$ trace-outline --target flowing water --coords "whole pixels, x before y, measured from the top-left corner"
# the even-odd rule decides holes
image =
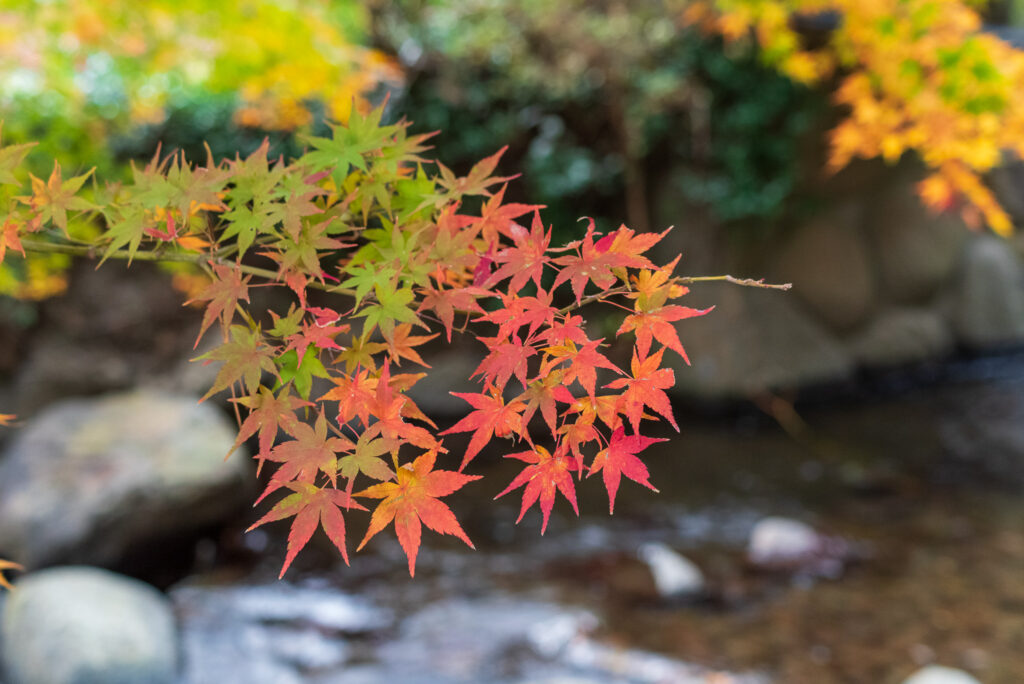
[[[282,605],[328,606],[331,595],[351,597],[370,623],[355,627],[277,616],[270,607],[257,622],[272,633],[252,634],[247,645],[218,646],[200,620],[213,595],[176,595],[187,631],[206,646],[194,657],[221,658],[224,650],[284,653],[268,659],[305,681],[345,684],[380,681],[444,684],[463,682],[745,682],[896,684],[925,663],[962,667],[987,684],[1024,683],[1024,356],[1010,355],[955,364],[866,385],[869,391],[834,398],[820,408],[766,402],[776,421],[749,410],[724,417],[681,420],[682,432],[644,452],[658,495],[624,479],[612,518],[598,478],[580,484],[580,519],[561,500],[543,538],[536,508],[516,527],[517,501],[490,501],[517,472],[513,463],[489,465],[484,480],[467,486],[452,502],[477,550],[426,532],[415,579],[409,580],[398,543],[381,537],[354,558],[351,569],[332,563],[327,550],[304,552],[289,575],[293,584],[270,585],[285,546],[280,538],[252,534],[244,543],[262,550],[250,564],[217,562],[189,583],[215,587],[259,585]],[[843,543],[843,562],[823,572],[812,563],[770,572],[750,566],[745,551],[750,529],[766,515],[794,518]],[[696,600],[661,599],[636,551],[644,542],[662,542],[697,563],[706,578],[706,591]],[[213,611],[224,627],[256,624],[237,607]],[[292,680],[266,669],[268,682]]]

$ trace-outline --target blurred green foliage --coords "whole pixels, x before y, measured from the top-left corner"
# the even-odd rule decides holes
[[[609,221],[627,221],[639,230],[650,228],[647,210],[655,187],[671,177],[672,191],[692,204],[706,206],[722,222],[779,217],[796,188],[803,137],[824,110],[824,98],[759,63],[750,47],[726,50],[721,41],[684,30],[673,2],[646,0],[625,3],[595,0],[567,0],[557,3],[534,0],[407,0],[383,5],[375,14],[375,39],[399,55],[406,68],[408,86],[398,106],[422,130],[443,131],[434,141],[440,158],[462,167],[508,143],[504,170],[524,172],[523,195],[550,206],[548,217],[557,226],[572,226],[580,213],[594,214]]]

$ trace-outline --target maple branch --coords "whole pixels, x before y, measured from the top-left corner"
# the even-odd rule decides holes
[[[763,279],[739,278],[729,275],[720,275],[718,276],[697,276],[679,277],[675,279],[675,282],[681,284],[688,284],[700,282],[727,282],[741,286],[787,291],[793,288],[792,283],[785,283],[779,284],[765,283]]]
[[[271,280],[277,280],[279,275],[276,271],[234,262],[226,259],[221,255],[168,253],[159,250],[149,251],[140,250],[133,254],[127,250],[117,250],[101,256],[114,259],[135,261],[192,263],[198,265],[204,265],[212,261],[217,264],[236,268],[243,273]],[[26,239],[21,239],[20,244],[26,251],[60,253],[84,257],[95,260],[101,255],[99,247],[89,244],[67,244],[44,242]],[[308,288],[346,295],[355,296],[355,290],[342,289],[314,281],[307,283]]]
[[[792,289],[792,283],[784,283],[780,284],[766,283],[761,279],[739,278],[729,275],[719,275],[717,276],[681,276],[673,278],[672,282],[683,285],[702,282],[726,282],[740,286],[787,291]],[[601,301],[609,297],[620,294],[625,294],[634,290],[624,285],[583,297],[579,302],[563,307],[558,313],[563,315],[594,302]]]

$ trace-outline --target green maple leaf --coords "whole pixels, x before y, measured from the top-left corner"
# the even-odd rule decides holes
[[[383,112],[383,105],[372,110],[364,117],[354,108],[346,125],[331,124],[332,138],[324,138],[309,136],[303,139],[315,149],[301,157],[297,163],[317,171],[330,169],[336,182],[339,186],[352,168],[366,171],[367,167],[364,155],[382,148],[394,137],[398,130],[397,125],[381,126],[380,122]]]
[[[286,352],[275,359],[278,370],[279,381],[275,387],[275,391],[287,383],[291,381],[301,397],[308,400],[311,392],[313,377],[330,378],[319,357],[319,349],[311,345],[303,357],[300,365],[297,350],[293,349]]]
[[[396,323],[411,323],[420,324],[419,319],[409,305],[416,299],[413,291],[409,288],[392,289],[376,286],[375,291],[377,302],[369,304],[354,316],[365,318],[363,330],[363,334],[367,335],[376,327],[380,328],[385,337],[390,337]]]
[[[350,487],[357,474],[361,473],[379,481],[386,481],[394,477],[394,473],[380,457],[390,451],[383,439],[365,439],[365,432],[356,443],[354,453],[343,456],[338,461],[339,473],[350,481]]]

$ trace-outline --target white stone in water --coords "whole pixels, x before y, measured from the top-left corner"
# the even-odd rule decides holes
[[[969,674],[963,671],[958,669],[935,665],[930,665],[919,670],[906,679],[902,684],[981,684],[978,680]]]
[[[699,568],[689,560],[664,544],[656,542],[649,542],[641,545],[638,550],[638,555],[649,567],[657,590],[660,596],[666,598],[686,596],[702,592],[705,587],[705,580]]]
[[[768,517],[759,521],[751,530],[747,552],[751,562],[764,565],[783,564],[805,560],[820,549],[821,539],[815,530],[805,523],[782,517]]]

